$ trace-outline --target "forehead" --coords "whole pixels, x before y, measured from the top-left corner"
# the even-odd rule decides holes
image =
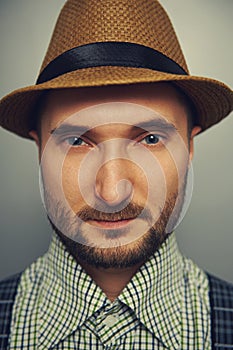
[[[187,106],[184,99],[181,94],[175,87],[168,83],[159,83],[155,84],[147,84],[112,86],[91,88],[67,89],[63,89],[50,92],[47,97],[42,118],[42,128],[56,129],[63,123],[67,122],[84,125],[90,128],[99,123],[107,124],[108,123],[126,123],[132,125],[136,125],[154,119],[163,118],[177,127],[177,129],[186,130],[187,124]]]

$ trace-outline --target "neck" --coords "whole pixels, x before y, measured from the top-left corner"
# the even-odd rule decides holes
[[[80,263],[82,266],[95,282],[103,291],[109,300],[112,302],[119,296],[121,292],[131,279],[136,272],[140,268],[141,264],[138,264],[132,267],[119,269],[111,268],[106,269],[94,267],[85,263]]]

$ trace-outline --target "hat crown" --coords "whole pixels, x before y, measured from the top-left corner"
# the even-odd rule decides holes
[[[221,82],[209,78],[192,76],[188,72],[184,57],[173,27],[167,14],[157,0],[67,0],[60,14],[40,72],[37,84],[17,90],[6,96],[0,102],[0,124],[5,128],[23,137],[30,138],[29,131],[35,127],[35,118],[38,114],[38,104],[44,97],[43,92],[51,89],[74,88],[127,84],[173,82],[193,103],[196,108],[197,123],[201,126],[203,131],[227,116],[233,109],[233,91]]]
[[[50,42],[49,47],[42,65],[41,71],[53,60],[64,52],[76,47],[90,43],[111,41],[136,43],[142,45],[155,49],[170,58],[188,72],[186,62],[172,24],[166,12],[157,0],[100,0],[96,1],[90,0],[68,0],[65,4],[59,16]]]

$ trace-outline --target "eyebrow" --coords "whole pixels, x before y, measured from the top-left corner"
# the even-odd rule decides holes
[[[71,132],[78,133],[76,134],[81,135],[88,131],[91,128],[87,126],[81,126],[69,124],[63,124],[53,129],[50,132],[51,135],[62,135],[67,134]]]
[[[172,123],[160,118],[161,119],[151,119],[151,120],[135,124],[134,127],[140,128],[146,130],[153,128],[169,132],[173,132],[178,131],[177,127]]]
[[[135,125],[128,124],[131,125],[133,129],[134,128],[138,128],[142,129],[150,131],[149,130],[153,128],[154,128],[168,132],[173,132],[178,131],[177,127],[172,123],[160,118],[161,119],[153,119],[146,121],[134,124]],[[82,125],[65,124],[61,124],[61,125],[51,130],[50,133],[52,135],[63,135],[73,132],[71,133],[75,133],[78,135],[82,135],[92,129],[98,126],[93,126],[93,127]],[[113,122],[115,123],[109,123],[112,124],[118,124],[118,122]]]

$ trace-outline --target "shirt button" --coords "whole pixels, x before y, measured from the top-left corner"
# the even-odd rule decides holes
[[[103,321],[106,326],[111,327],[117,322],[117,318],[113,315],[109,315],[103,320],[105,321]]]

